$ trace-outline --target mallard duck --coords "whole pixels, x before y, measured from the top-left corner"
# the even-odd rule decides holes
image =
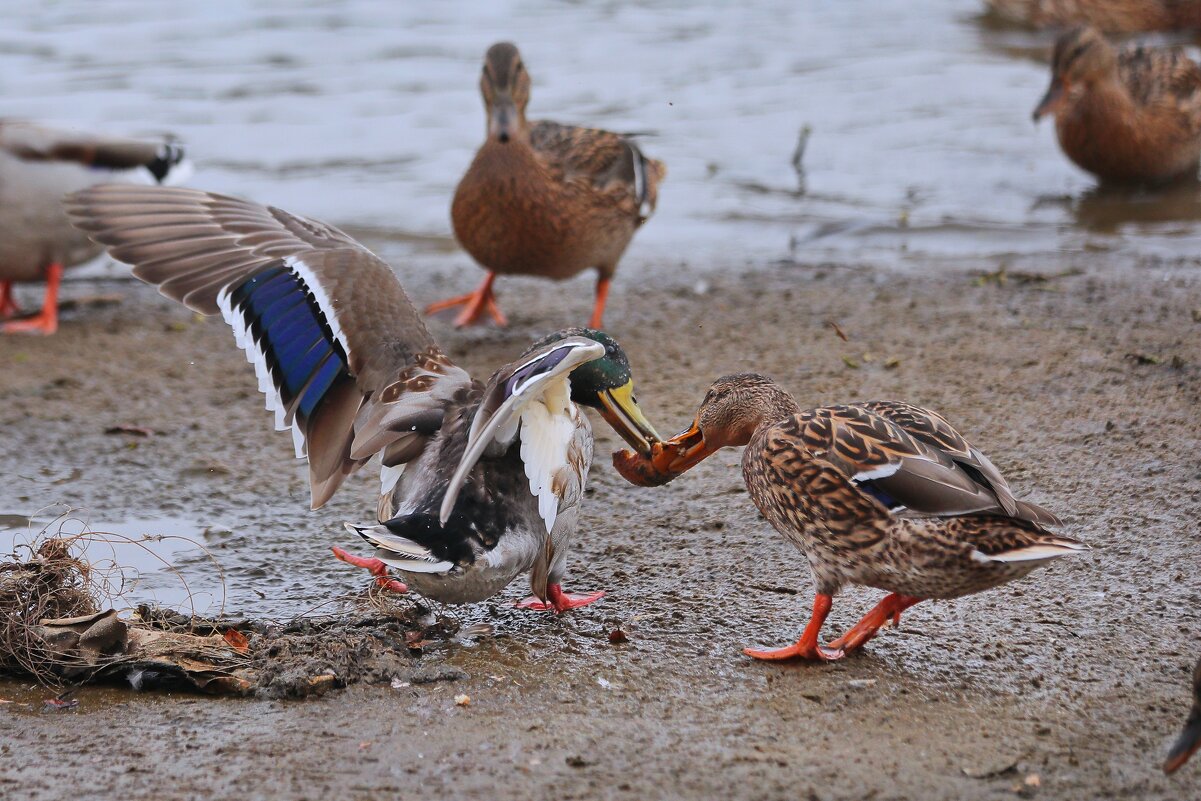
[[[1201,28],[1201,3],[1196,0],[986,0],[986,4],[994,14],[1009,21],[1037,28],[1059,28],[1080,24],[1089,24],[1110,33]]]
[[[64,194],[101,182],[160,182],[177,176],[183,157],[183,149],[173,140],[144,140],[101,137],[10,120],[0,120],[0,331],[51,334],[57,330],[57,296],[63,270],[90,260],[99,254],[101,249],[71,225],[60,204]],[[10,319],[20,312],[13,295],[12,284],[39,281],[47,282],[41,311],[30,317]]]
[[[481,84],[487,119],[486,138],[456,190],[450,210],[455,236],[464,249],[489,273],[476,292],[429,305],[427,313],[464,305],[454,324],[461,326],[477,322],[486,311],[499,326],[507,323],[496,303],[493,287],[497,274],[532,275],[562,280],[594,267],[598,273],[595,304],[589,327],[601,329],[610,280],[634,233],[655,209],[658,185],[666,173],[663,163],[646,158],[629,136],[599,130],[525,119],[531,83],[516,46],[499,42],[486,51]]]
[[[91,188],[68,197],[67,208],[76,224],[120,261],[134,264],[133,274],[198,313],[223,315],[254,367],[278,429],[291,428],[297,457],[307,456],[313,509],[322,506],[348,476],[378,453],[382,466],[377,524],[348,526],[376,549],[374,557],[364,559],[335,548],[338,558],[373,571],[380,584],[401,592],[408,586],[385,575],[391,567],[423,594],[446,603],[465,603],[490,597],[527,569],[535,597],[524,605],[561,611],[601,597],[567,595],[560,585],[592,454],[592,429],[577,405],[593,406],[633,446],[644,452],[657,436],[635,400],[628,360],[618,344],[602,332],[574,328],[546,337],[481,384],[451,362],[433,340],[388,264],[335,227],[246,201],[195,190],[110,185]]]
[[[1055,44],[1050,87],[1032,115],[1036,121],[1046,114],[1055,114],[1057,137],[1064,152],[1075,164],[1104,180],[1124,182],[1160,182],[1196,174],[1201,156],[1201,66],[1191,60],[1181,48],[1115,47],[1093,27],[1078,27],[1062,35]]]
[[[1201,744],[1201,659],[1199,659],[1194,669],[1192,680],[1193,704],[1184,726],[1179,736],[1171,748],[1163,766],[1163,771],[1167,774],[1173,773],[1185,764]]]
[[[1083,543],[1045,530],[1059,521],[1043,508],[1018,500],[994,465],[936,413],[901,402],[883,401],[802,410],[792,396],[763,375],[749,373],[722,377],[708,390],[691,427],[668,441],[653,444],[651,459],[625,451],[614,455],[615,466],[632,482],[644,485],[665,483],[723,447],[745,445],[741,470],[752,500],[769,522],[807,557],[817,586],[812,617],[796,644],[778,649],[744,651],[756,659],[836,659],[866,643],[889,621],[898,622],[902,611],[923,600],[953,598],[986,590],[1023,576],[1052,559],[1089,549]],[[818,637],[835,595],[847,583],[882,589],[890,593],[849,632],[823,647]]]

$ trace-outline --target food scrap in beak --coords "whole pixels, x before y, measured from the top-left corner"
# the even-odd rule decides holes
[[[669,440],[652,444],[649,455],[637,456],[627,451],[615,453],[613,457],[614,466],[627,481],[639,486],[659,486],[669,482],[697,464],[716,450],[706,443],[698,425],[695,421],[692,426]]]

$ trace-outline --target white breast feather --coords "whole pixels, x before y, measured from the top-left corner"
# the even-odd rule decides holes
[[[560,498],[554,493],[553,478],[559,471],[568,467],[567,457],[568,447],[574,435],[576,424],[573,413],[576,409],[570,404],[553,413],[541,398],[530,402],[523,411],[521,417],[521,456],[532,493],[538,499],[539,513],[545,523],[548,533],[552,532],[558,513]]]

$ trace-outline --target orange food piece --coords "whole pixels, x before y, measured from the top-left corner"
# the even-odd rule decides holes
[[[615,469],[628,481],[637,486],[647,487],[664,485],[674,479],[678,474],[660,472],[653,464],[651,460],[629,450],[622,450],[614,453],[612,459]],[[658,447],[658,443],[651,447]]]

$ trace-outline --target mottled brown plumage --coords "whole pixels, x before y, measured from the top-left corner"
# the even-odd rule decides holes
[[[1080,27],[1063,34],[1056,43],[1051,65],[1052,81],[1046,94],[1034,112],[1035,120],[1048,113],[1055,114],[1058,140],[1065,154],[1077,165],[1104,180],[1122,182],[1159,182],[1196,175],[1201,157],[1201,66],[1191,60],[1181,48],[1116,47],[1094,28]]]
[[[986,4],[995,14],[1009,21],[1037,28],[1060,28],[1087,23],[1109,33],[1201,28],[1201,0],[986,0]]]
[[[722,447],[744,445],[742,472],[752,500],[771,524],[808,557],[818,596],[814,620],[797,646],[776,651],[747,651],[759,658],[833,658],[866,642],[885,621],[919,600],[956,597],[984,590],[1021,577],[1052,558],[1087,549],[1081,542],[1046,531],[1059,520],[1042,508],[1016,499],[999,471],[940,415],[906,403],[882,401],[801,410],[793,398],[768,379],[753,373],[719,378],[706,395],[691,429],[654,447],[650,465],[628,453],[614,460],[620,471],[635,483],[664,483]],[[817,645],[817,635],[833,595],[848,583],[869,586],[893,593],[849,633],[824,649]]]
[[[480,84],[488,119],[486,139],[456,190],[450,211],[456,239],[490,275],[477,292],[430,306],[430,312],[466,303],[457,325],[472,323],[488,310],[501,325],[505,321],[496,306],[491,286],[496,274],[520,274],[564,280],[590,268],[598,271],[597,301],[590,327],[600,328],[608,284],[635,231],[653,211],[665,169],[662,163],[645,158],[630,137],[606,131],[525,119],[531,83],[516,47],[505,42],[491,46],[486,56]]]
[[[16,120],[0,120],[0,321],[19,311],[12,299],[12,283],[48,281],[42,311],[34,317],[0,324],[0,330],[50,334],[57,328],[56,297],[58,281],[63,270],[83,263],[99,255],[101,248],[72,226],[60,203],[64,194],[103,182],[150,182],[165,180],[182,161],[183,149],[170,141],[115,138],[53,128]]]

